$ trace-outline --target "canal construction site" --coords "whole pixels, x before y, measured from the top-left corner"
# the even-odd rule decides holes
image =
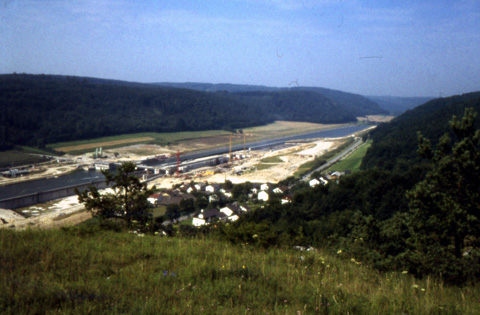
[[[306,163],[336,148],[353,135],[345,137],[333,138],[320,138],[285,142],[280,144],[258,148],[248,148],[216,155],[180,161],[180,152],[188,152],[188,148],[183,144],[176,146],[163,146],[147,144],[138,144],[104,151],[104,156],[100,159],[96,159],[88,154],[77,156],[63,156],[62,159],[44,166],[46,170],[42,173],[38,173],[33,177],[57,176],[80,169],[84,170],[96,165],[112,165],[126,161],[134,161],[144,173],[141,177],[147,181],[150,187],[170,189],[175,185],[190,181],[214,183],[223,183],[227,180],[235,184],[245,182],[266,183],[276,183],[294,174],[302,164]],[[2,226],[15,226],[15,228],[22,228],[38,226],[53,227],[65,224],[73,224],[89,218],[89,214],[84,212],[75,195],[55,200],[15,209],[17,215],[12,215],[10,210],[0,210],[0,218],[7,223]],[[166,158],[170,158],[170,164],[159,164],[155,166],[144,165],[144,162],[156,158],[161,160]],[[13,181],[9,178],[6,180],[2,178],[3,183]],[[22,177],[21,180],[32,180],[27,177]]]

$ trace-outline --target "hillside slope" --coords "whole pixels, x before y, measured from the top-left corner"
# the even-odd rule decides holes
[[[347,112],[359,116],[363,116],[369,114],[387,114],[388,112],[380,107],[377,103],[361,95],[318,87],[303,87],[281,88],[253,85],[221,84],[197,83],[173,83],[163,82],[156,85],[191,89],[210,92],[229,92],[232,94],[238,93],[244,98],[249,95],[253,96],[254,100],[258,99],[256,96],[261,93],[264,97],[275,97],[276,93],[280,92],[284,94],[291,92],[306,91],[318,94],[336,104],[340,107],[346,108]]]
[[[245,92],[239,93],[219,92],[213,93],[189,89],[166,87],[148,84],[91,78],[39,75],[0,75],[0,150],[16,145],[43,146],[48,143],[76,140],[129,133],[187,131],[222,129],[228,130],[261,125],[280,119],[292,121],[323,123],[343,123],[356,121],[355,116],[378,113],[378,108],[372,107],[353,106],[339,102],[310,91],[294,90],[280,90],[272,92]]]
[[[409,313],[414,314],[474,314],[479,312],[478,287],[453,288],[428,280],[418,281],[411,276],[400,272],[381,274],[355,260],[339,255],[328,255],[321,251],[300,251],[278,248],[267,250],[246,245],[233,245],[208,239],[163,238],[158,236],[96,231],[85,227],[52,231],[30,230],[19,232],[0,229],[0,312],[6,314],[43,313],[150,314],[377,314]]]
[[[460,117],[464,115],[465,108],[473,107],[476,112],[480,114],[480,92],[475,92],[466,94],[444,98],[436,99],[413,109],[393,119],[390,123],[382,124],[369,134],[373,142],[362,162],[362,168],[366,169],[376,167],[387,169],[392,169],[400,163],[405,163],[412,164],[419,159],[416,151],[418,147],[417,136],[418,131],[431,140],[434,146],[441,135],[449,131],[449,122],[453,115]]]

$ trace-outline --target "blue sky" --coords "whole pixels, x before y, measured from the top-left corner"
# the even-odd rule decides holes
[[[250,84],[285,87],[297,79],[300,86],[318,86],[367,95],[420,96],[447,96],[480,90],[480,0],[371,1],[327,0],[205,0],[198,1],[168,0],[147,1],[107,0],[103,1],[83,0],[0,0],[0,73],[38,73],[86,76],[142,82],[197,82]]]

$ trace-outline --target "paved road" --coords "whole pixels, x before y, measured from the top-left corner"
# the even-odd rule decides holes
[[[363,143],[362,138],[361,138],[356,137],[356,142],[349,147],[341,153],[314,170],[303,176],[302,179],[304,181],[308,181],[312,173],[316,172],[317,171],[321,171],[327,168],[341,159],[347,154],[351,152],[356,149],[359,145]]]

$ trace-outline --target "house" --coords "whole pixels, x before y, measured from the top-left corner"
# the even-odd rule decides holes
[[[196,187],[194,186],[189,186],[186,190],[186,192],[190,194],[197,191]]]
[[[282,187],[277,187],[273,189],[273,193],[280,194],[284,194],[288,189],[288,187],[284,186],[280,186]]]
[[[265,190],[264,192],[263,190],[259,192],[257,198],[259,199],[257,200],[268,201],[269,197],[269,195]]]
[[[192,225],[197,227],[200,226],[205,225],[206,223],[205,219],[197,217],[193,217],[192,224]]]
[[[310,187],[314,187],[320,184],[320,181],[319,180],[314,178],[315,179],[313,179],[309,181],[309,185]]]
[[[225,214],[229,217],[235,214],[238,214],[242,212],[241,208],[236,204],[231,204],[227,206],[220,209],[221,212]]]
[[[244,212],[239,205],[235,203],[228,206],[221,208],[220,211],[226,215],[227,215],[229,221],[235,221],[239,219],[239,215],[243,212]]]
[[[288,195],[281,198],[281,204],[284,204],[291,203],[292,199],[291,196]]]
[[[151,204],[155,206],[158,205],[159,201],[160,203],[162,199],[162,194],[160,193],[156,193],[151,195],[147,198],[147,201],[151,203]]]
[[[211,184],[205,187],[205,191],[208,193],[215,193],[220,190],[220,184]]]
[[[198,226],[213,222],[213,221],[218,220],[223,220],[227,218],[227,216],[216,208],[212,208],[204,211],[202,208],[201,212],[195,217],[193,217],[192,223],[194,226]]]
[[[220,199],[220,197],[216,194],[210,194],[208,198],[209,198],[209,203],[213,202],[221,200]]]
[[[231,190],[222,188],[219,191],[227,198],[231,198],[233,196]]]
[[[196,189],[198,192],[203,191],[205,191],[205,187],[208,186],[204,183],[195,183],[194,185]]]
[[[250,208],[247,206],[243,205],[239,205],[240,210],[244,212],[246,212],[250,211]]]
[[[260,190],[264,191],[268,191],[270,189],[270,185],[267,183],[265,183],[260,186]]]
[[[251,193],[256,194],[260,191],[260,185],[257,183],[252,183],[252,188],[250,190]]]

